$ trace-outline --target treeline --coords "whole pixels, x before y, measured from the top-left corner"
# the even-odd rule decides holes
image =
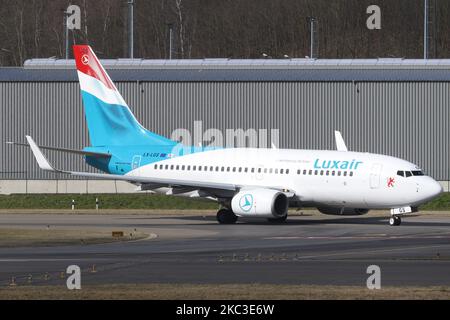
[[[174,43],[173,58],[260,58],[264,52],[272,58],[291,57],[304,57],[309,55],[309,26],[306,18],[312,16],[318,19],[318,57],[323,58],[365,58],[390,57],[423,58],[423,0],[135,0],[135,42],[134,49],[135,57],[150,58],[167,58],[169,54],[169,24],[173,25]],[[81,9],[81,29],[70,33],[70,43],[90,43],[101,58],[127,57],[127,0],[0,0],[0,66],[21,65],[28,58],[64,57],[65,48],[63,23],[65,10],[69,4],[77,4]],[[430,13],[432,20],[430,31],[432,37],[430,54],[431,58],[448,58],[450,49],[449,25],[450,17],[450,0],[430,0],[432,6]],[[369,16],[366,12],[367,7],[374,4],[381,8],[381,30],[367,30],[366,21]]]

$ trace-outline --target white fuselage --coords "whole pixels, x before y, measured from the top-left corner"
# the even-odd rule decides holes
[[[205,182],[227,183],[247,187],[259,187],[285,189],[295,193],[295,199],[308,206],[324,206],[373,209],[394,208],[408,206],[415,207],[429,200],[443,191],[441,185],[430,177],[422,175],[400,176],[397,171],[410,172],[420,170],[415,164],[393,157],[367,153],[316,150],[266,149],[244,148],[230,148],[195,153],[165,160],[143,166],[131,171],[128,175],[160,178],[183,179]],[[167,188],[160,188],[159,192],[167,192]]]

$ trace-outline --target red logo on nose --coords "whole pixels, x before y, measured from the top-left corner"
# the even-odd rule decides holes
[[[387,187],[394,187],[395,179],[391,177],[388,178]]]

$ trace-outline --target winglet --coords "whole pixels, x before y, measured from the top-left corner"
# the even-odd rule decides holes
[[[36,159],[40,168],[44,170],[51,171],[56,171],[48,161],[44,155],[36,144],[32,138],[32,137],[27,135],[26,138],[29,144],[34,156]]]
[[[336,147],[338,151],[348,151],[347,147],[343,139],[340,131],[335,131],[335,133]]]

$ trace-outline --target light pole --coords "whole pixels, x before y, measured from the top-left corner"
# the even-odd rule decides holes
[[[314,53],[315,47],[315,34],[316,30],[315,29],[315,24],[317,21],[318,20],[314,17],[307,17],[307,21],[309,22],[310,32],[310,58],[312,59],[316,58]]]
[[[428,59],[428,34],[429,30],[428,29],[428,0],[424,0],[424,40],[423,38],[424,44],[423,42],[424,50],[424,59]]]
[[[64,18],[63,23],[65,38],[65,58],[66,60],[69,59],[69,35],[68,20],[69,16],[71,13],[65,10],[63,11],[64,15]]]
[[[169,33],[169,59],[172,59],[173,49],[173,23],[168,23]]]
[[[129,15],[128,20],[129,26],[128,30],[129,32],[128,36],[129,44],[129,58],[134,58],[134,32],[133,27],[134,29],[134,0],[130,0],[126,3],[128,3],[128,13]]]

